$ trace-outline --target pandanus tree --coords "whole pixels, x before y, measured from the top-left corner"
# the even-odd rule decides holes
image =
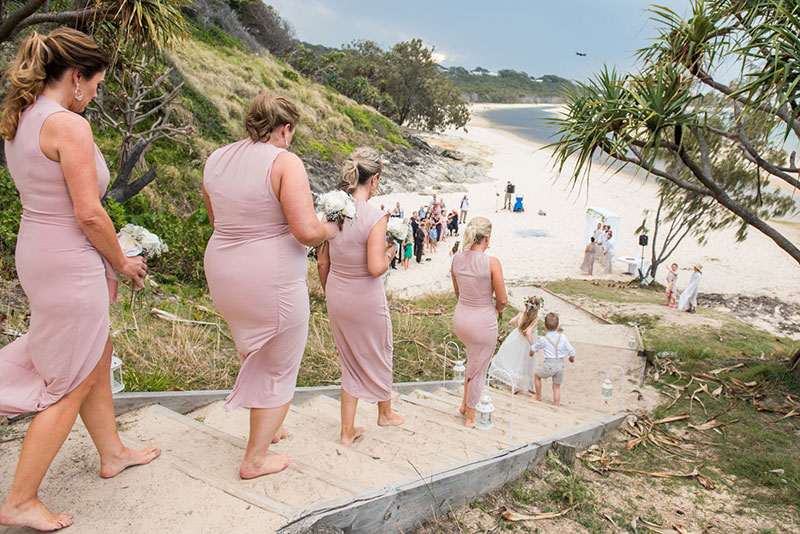
[[[88,32],[105,48],[111,52],[113,63],[106,78],[108,83],[90,109],[96,114],[101,126],[114,129],[120,134],[122,142],[117,160],[119,170],[104,198],[125,202],[156,178],[156,168],[152,165],[148,168],[143,163],[145,155],[158,140],[165,139],[184,144],[191,128],[177,123],[172,113],[183,83],[172,83],[172,69],[159,68],[162,50],[188,33],[188,24],[180,8],[188,5],[189,0],[44,0],[9,1],[0,0],[0,42],[8,40],[31,26],[67,25]],[[135,172],[144,166],[144,172]]]
[[[788,239],[770,220],[794,211],[794,203],[785,191],[800,187],[794,152],[788,157],[777,145],[791,135],[800,136],[800,6],[796,0],[694,0],[687,18],[661,6],[650,9],[659,34],[652,45],[638,52],[639,71],[626,75],[606,67],[568,96],[564,116],[554,121],[559,127],[559,140],[554,144],[553,161],[559,172],[568,172],[573,184],[583,184],[598,156],[617,163],[619,168],[631,165],[659,178],[672,204],[705,209],[703,216],[693,221],[692,211],[682,212],[701,232],[731,224],[739,224],[737,237],[743,240],[749,227],[755,228],[800,263],[800,247]],[[734,83],[726,85],[713,75],[721,67],[730,68],[735,61],[739,75]]]

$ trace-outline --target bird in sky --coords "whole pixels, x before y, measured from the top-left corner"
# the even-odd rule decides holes
[[[578,56],[585,57],[588,55],[586,53],[576,52],[577,57]]]

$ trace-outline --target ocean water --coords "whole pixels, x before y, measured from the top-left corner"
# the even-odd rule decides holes
[[[476,114],[490,121],[500,128],[511,132],[524,138],[532,140],[538,143],[548,144],[557,141],[557,135],[558,127],[549,124],[547,121],[557,117],[557,106],[539,106],[537,107],[529,107],[494,109],[483,111]]]
[[[538,143],[549,144],[558,141],[558,126],[553,125],[548,122],[558,116],[558,106],[547,106],[494,109],[479,112],[475,114],[492,122],[497,127]],[[781,146],[788,154],[793,151],[797,152],[798,158],[800,158],[800,142],[793,133],[784,141],[783,136],[784,132],[783,125],[779,124],[772,133],[772,140],[777,146]]]

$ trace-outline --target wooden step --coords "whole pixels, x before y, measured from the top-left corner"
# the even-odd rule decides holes
[[[52,464],[40,490],[39,496],[51,509],[75,514],[75,523],[70,529],[77,533],[113,532],[125,534],[187,532],[226,532],[234,524],[244,532],[273,532],[286,521],[283,517],[247,500],[234,496],[215,485],[185,474],[174,467],[169,454],[163,454],[148,465],[128,469],[110,479],[99,478],[99,458],[86,429],[79,423],[74,427]],[[0,445],[0,495],[7,495],[23,440],[15,440]],[[0,532],[29,533],[28,529],[0,528]],[[123,423],[132,414],[126,414],[119,419]],[[214,514],[205,514],[205,510],[214,510]]]
[[[438,444],[425,447],[421,437],[409,432],[393,431],[393,427],[379,427],[373,422],[374,427],[366,425],[364,434],[352,445],[352,449],[372,457],[383,459],[391,458],[394,463],[400,462],[411,465],[422,473],[436,470],[465,461],[466,457],[459,458],[450,456],[441,452]],[[339,402],[324,396],[320,396],[311,403],[306,403],[300,408],[292,406],[290,412],[302,413],[303,417],[311,421],[326,432],[331,432],[337,435],[340,431]],[[333,400],[335,404],[331,404],[323,399]]]
[[[405,423],[398,427],[379,428],[375,425],[376,417],[372,407],[359,405],[356,417],[356,424],[367,428],[367,435],[380,435],[406,449],[415,449],[430,447],[437,451],[440,457],[449,458],[451,465],[456,465],[470,459],[481,457],[487,455],[490,450],[477,445],[471,435],[463,437],[459,434],[448,433],[444,435],[427,419],[421,419],[417,413],[395,399],[393,403],[393,409],[405,416]],[[323,396],[319,396],[317,409],[338,421],[339,417],[339,401]],[[373,432],[370,425],[374,425],[375,431]]]
[[[417,476],[413,468],[408,462],[396,462],[392,456],[387,454],[367,454],[356,448],[352,448],[341,445],[339,429],[317,425],[314,420],[304,417],[304,405],[289,413],[285,423],[289,431],[289,436],[278,443],[270,446],[270,451],[290,455],[297,464],[303,466],[313,466],[329,475],[329,483],[340,485],[330,477],[334,477],[339,481],[347,481],[349,489],[355,493],[360,493],[368,489],[380,487],[392,480],[403,480]],[[228,412],[223,408],[223,403],[219,402],[195,412],[191,415],[202,419],[204,425],[226,433],[245,443],[249,432],[249,411],[245,409]],[[381,469],[375,469],[379,463]]]
[[[129,423],[123,434],[140,441],[160,446],[164,451],[195,467],[201,472],[214,478],[260,494],[295,508],[303,508],[318,502],[331,500],[361,491],[363,487],[325,472],[315,467],[303,465],[295,461],[290,468],[279,473],[250,480],[241,480],[237,474],[246,444],[243,440],[158,405],[154,405],[141,411],[138,417]]]
[[[531,405],[519,399],[515,399],[513,417],[515,436],[525,435],[528,441],[535,440],[544,433],[548,433],[552,424],[548,424],[532,412]],[[418,392],[424,398],[430,398],[457,410],[461,405],[461,396],[455,393],[439,389],[436,393]],[[495,408],[493,419],[496,424],[508,424],[510,417],[510,402],[507,406],[504,401],[497,403],[495,397],[489,392]]]
[[[486,431],[466,428],[463,424],[464,417],[455,410],[441,408],[433,402],[420,396],[410,395],[402,395],[398,406],[399,410],[406,410],[417,415],[424,425],[434,428],[438,427],[441,432],[447,432],[448,437],[453,436],[485,449],[490,453],[508,447],[508,436],[506,430],[499,427]]]

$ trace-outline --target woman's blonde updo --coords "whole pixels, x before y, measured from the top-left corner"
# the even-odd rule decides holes
[[[59,28],[46,35],[34,32],[24,40],[14,61],[5,73],[10,83],[9,90],[3,101],[0,122],[0,136],[7,140],[13,140],[21,115],[41,94],[48,83],[61,79],[67,69],[75,68],[85,77],[90,78],[105,70],[109,64],[109,57],[88,35],[70,28]]]
[[[376,149],[369,147],[360,147],[353,150],[343,165],[341,170],[339,182],[337,188],[351,194],[355,191],[358,185],[366,183],[371,177],[382,171],[382,163],[380,154]]]
[[[270,139],[270,135],[275,129],[288,124],[294,129],[300,121],[300,113],[296,105],[283,95],[275,93],[261,94],[255,97],[244,120],[244,126],[248,136],[253,142],[266,142]]]
[[[474,245],[479,243],[485,238],[491,236],[492,229],[492,225],[491,221],[484,217],[477,216],[472,218],[468,223],[464,233],[462,250],[468,250]]]

